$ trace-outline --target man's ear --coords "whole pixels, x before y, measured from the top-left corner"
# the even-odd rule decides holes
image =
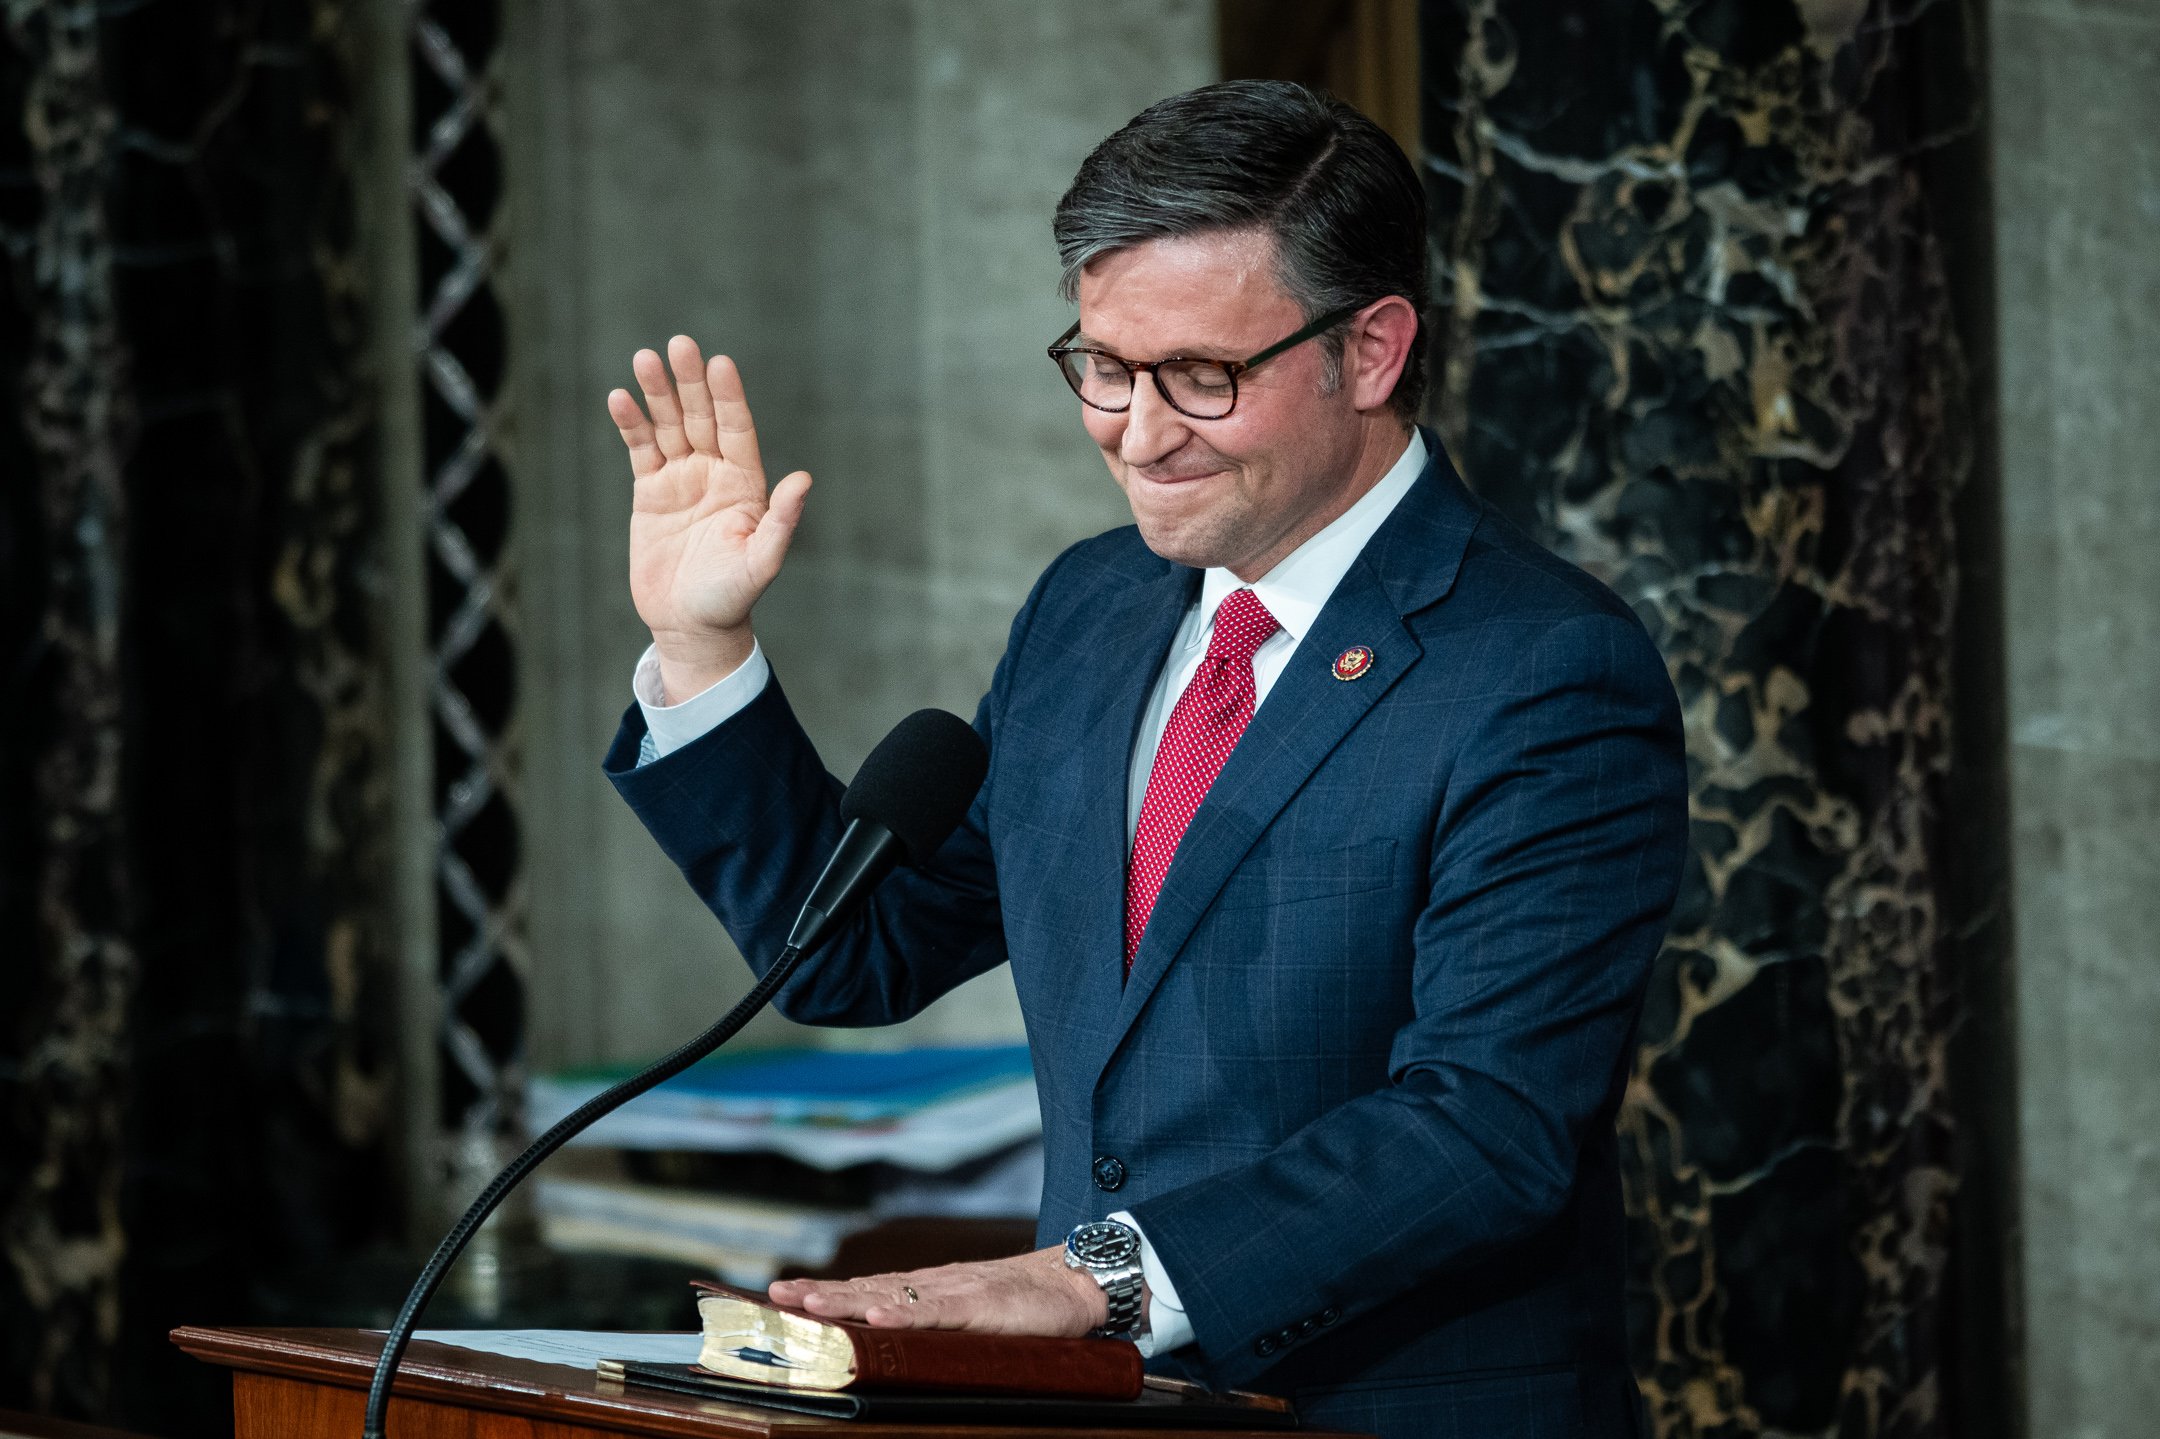
[[[1401,296],[1390,296],[1371,305],[1351,320],[1344,355],[1344,372],[1354,408],[1362,412],[1385,408],[1407,363],[1418,332],[1419,317],[1409,300]]]

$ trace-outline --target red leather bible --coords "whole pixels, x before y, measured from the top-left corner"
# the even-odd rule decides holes
[[[1137,1346],[1127,1341],[876,1328],[860,1322],[816,1317],[749,1291],[702,1282],[698,1284],[702,1335],[699,1368],[731,1380],[797,1390],[893,1389],[1131,1400],[1142,1391],[1143,1365]]]

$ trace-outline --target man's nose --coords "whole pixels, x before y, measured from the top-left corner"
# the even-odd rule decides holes
[[[1134,374],[1131,403],[1126,414],[1126,424],[1120,447],[1121,458],[1129,465],[1144,466],[1157,462],[1176,450],[1187,437],[1186,418],[1167,402],[1151,373]]]

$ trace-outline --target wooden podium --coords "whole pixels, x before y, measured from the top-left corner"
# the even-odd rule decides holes
[[[1282,1439],[1282,1431],[1148,1427],[1126,1430],[904,1425],[823,1419],[621,1386],[578,1368],[491,1355],[416,1339],[406,1353],[393,1393],[388,1426],[391,1439],[621,1439],[622,1435],[715,1439],[719,1436],[847,1436],[851,1439],[926,1439],[939,1434],[981,1439],[1051,1439],[1058,1435],[1143,1435],[1161,1439]],[[181,1327],[170,1336],[185,1353],[234,1370],[235,1439],[359,1439],[367,1389],[382,1341],[378,1333],[350,1329]],[[1314,1430],[1300,1430],[1314,1439],[1348,1439]]]

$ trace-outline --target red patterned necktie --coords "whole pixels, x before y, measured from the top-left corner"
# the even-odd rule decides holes
[[[1154,759],[1137,824],[1127,883],[1125,934],[1125,969],[1128,975],[1143,933],[1183,833],[1254,713],[1256,690],[1251,657],[1279,625],[1248,588],[1227,595],[1217,609],[1207,653],[1173,709]]]

